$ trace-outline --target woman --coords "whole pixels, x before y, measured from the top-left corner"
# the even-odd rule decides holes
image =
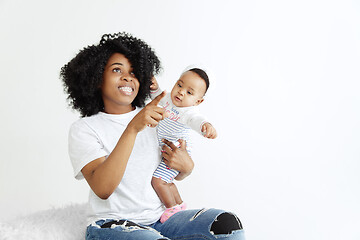
[[[215,239],[220,236],[226,239],[244,239],[241,223],[235,215],[217,209],[188,210],[176,214],[163,224],[158,220],[165,209],[151,186],[152,173],[160,162],[157,144],[155,126],[166,117],[166,112],[156,105],[165,94],[161,94],[145,107],[145,99],[149,96],[150,90],[151,78],[160,71],[160,62],[152,49],[143,41],[125,33],[111,34],[104,35],[99,44],[86,47],[61,69],[61,77],[71,105],[74,109],[80,111],[82,117],[72,125],[69,134],[69,153],[77,180],[85,178],[90,187],[89,202],[92,210],[89,214],[89,225],[87,229],[86,239],[182,239],[186,238],[199,239]],[[186,150],[186,143],[182,141],[179,149],[166,140],[162,156],[168,165],[181,173],[175,178],[180,181],[190,174],[194,166],[193,162]]]

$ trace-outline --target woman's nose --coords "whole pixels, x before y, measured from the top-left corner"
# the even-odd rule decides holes
[[[128,82],[133,81],[133,76],[132,78],[131,74],[125,74],[122,79],[123,79],[123,80]]]

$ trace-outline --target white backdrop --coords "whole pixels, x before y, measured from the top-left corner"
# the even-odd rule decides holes
[[[0,220],[49,208],[87,200],[88,187],[85,181],[77,181],[73,178],[71,165],[67,153],[67,134],[69,125],[80,116],[68,108],[58,72],[81,48],[98,42],[103,33],[126,31],[144,40],[153,47],[162,61],[164,72],[157,78],[163,87],[169,89],[185,66],[199,61],[210,67],[216,76],[217,87],[209,95],[201,107],[202,112],[209,117],[217,128],[220,136],[215,140],[207,140],[197,136],[194,150],[195,170],[191,176],[178,184],[183,197],[191,208],[212,207],[228,209],[238,214],[247,232],[247,239],[306,240],[356,240],[360,239],[360,125],[360,2],[347,0],[313,0],[291,1],[282,0],[224,1],[169,1],[165,0],[151,1],[88,1],[39,1],[0,0],[0,79],[1,83],[0,166]]]

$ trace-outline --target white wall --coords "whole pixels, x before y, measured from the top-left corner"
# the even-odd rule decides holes
[[[68,108],[58,75],[60,68],[74,56],[80,48],[98,42],[103,33],[126,31],[145,40],[155,49],[163,64],[164,70],[158,81],[168,89],[186,65],[196,62],[207,64],[217,76],[217,86],[200,108],[215,123],[220,137],[212,141],[195,136],[196,144],[194,156],[196,167],[192,175],[179,184],[180,192],[191,207],[213,207],[229,209],[239,215],[247,231],[247,238],[252,240],[275,239],[279,240],[360,239],[360,187],[360,70],[360,3],[351,0],[255,1],[129,1],[35,1],[1,0],[0,5],[0,79],[1,83],[0,166],[0,220],[18,215],[76,202],[85,202],[87,198],[87,183],[74,180],[67,152],[67,133],[69,125],[80,116]]]

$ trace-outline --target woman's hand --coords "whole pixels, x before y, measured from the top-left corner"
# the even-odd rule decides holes
[[[158,104],[162,98],[167,94],[164,90],[163,92],[154,99],[141,110],[132,120],[129,124],[127,128],[127,130],[133,130],[137,133],[143,130],[146,126],[152,127],[156,127],[161,120],[165,119],[168,115],[163,108],[158,106]]]
[[[194,167],[194,163],[193,161],[189,155],[186,149],[186,141],[180,139],[180,140],[177,141],[181,144],[179,145],[181,146],[177,147],[173,143],[169,141],[164,139],[163,141],[165,144],[162,148],[162,156],[165,163],[170,167],[180,172],[176,178],[175,179],[177,180],[181,180],[190,175]]]
[[[159,86],[155,77],[152,77],[150,88],[150,90],[154,91],[158,89],[159,87]]]

